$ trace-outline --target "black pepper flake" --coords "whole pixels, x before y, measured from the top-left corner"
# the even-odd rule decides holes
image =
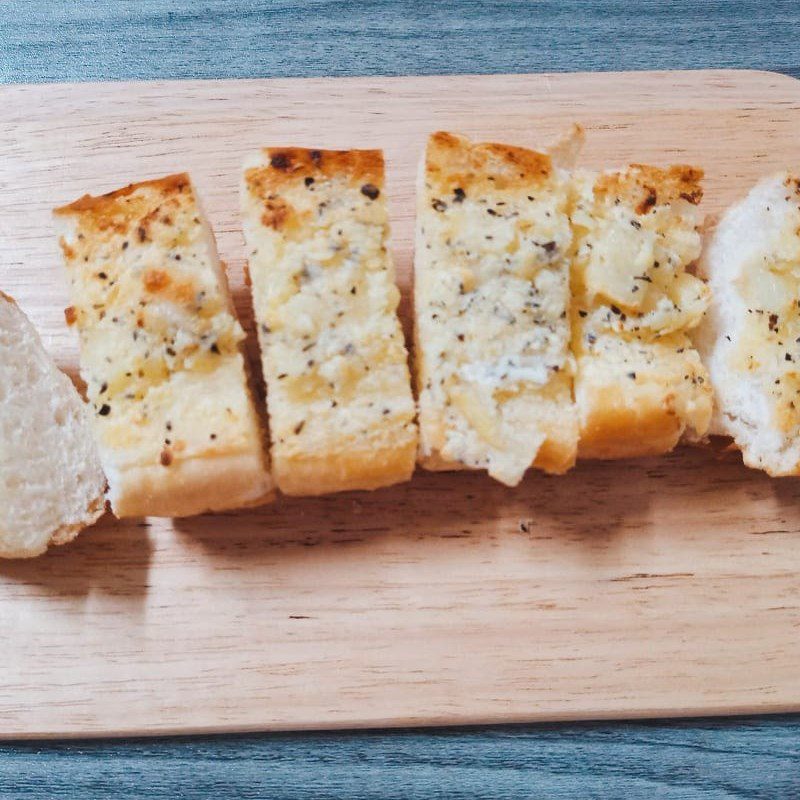
[[[581,309],[578,313],[581,318],[585,318],[588,316],[588,312],[585,310]]]
[[[552,254],[556,250],[557,246],[556,241],[550,241],[540,245],[548,254]]]
[[[630,371],[632,372],[628,372],[627,375],[630,379],[635,380],[636,378],[636,372],[634,371]]]
[[[176,356],[176,351],[171,347],[167,347],[166,349],[166,353],[172,357]]]
[[[129,246],[129,242],[127,240],[123,242],[121,248],[122,250],[126,250]]]
[[[455,187],[454,192],[453,203],[461,203],[465,199],[466,195],[463,189],[459,187]]]
[[[261,328],[262,333],[266,334],[270,334],[271,330],[267,325],[263,324],[262,323]]]
[[[285,373],[280,373],[277,377],[278,380],[282,380],[288,377],[288,373],[287,373],[283,372]]]
[[[494,216],[498,216],[497,211],[491,208],[486,208],[487,214]]]
[[[217,436],[217,434],[215,433],[211,433],[209,438],[212,440],[216,440]]]
[[[147,238],[147,233],[145,227],[140,225],[137,229],[138,238],[140,242],[145,242]]]
[[[100,271],[97,275],[98,278],[102,280],[106,280],[108,279],[108,275],[104,271]]]
[[[310,158],[313,163],[318,166],[321,162],[322,158],[322,152],[318,150],[312,150],[310,153]]]
[[[617,306],[612,304],[609,309],[616,315],[621,315],[621,309]]]
[[[773,313],[769,315],[768,321],[769,331],[776,331],[778,326],[778,315]]]
[[[373,183],[367,183],[362,185],[360,191],[361,193],[371,200],[377,199],[380,194],[380,190]]]
[[[458,341],[463,342],[465,341],[465,336],[463,333],[459,333],[457,336]]]
[[[631,226],[638,230],[642,228],[641,223],[634,219],[633,218],[630,222]]]
[[[308,176],[304,179],[304,183],[306,187],[308,187],[314,184],[315,180],[312,176]]]
[[[220,354],[220,350],[217,343],[216,342],[211,345],[209,349],[212,353],[219,354]]]
[[[357,288],[356,286],[352,286],[350,290],[350,294],[352,295],[356,295],[357,293]]]
[[[439,199],[434,199],[432,202],[432,207],[435,211],[440,212],[444,212],[447,208],[447,204]]]
[[[270,164],[273,168],[281,170],[287,170],[290,165],[290,159],[286,153],[276,153],[271,159]]]
[[[107,416],[109,415],[111,411],[111,407],[107,404],[103,404],[98,411],[99,416]]]
[[[785,361],[789,362],[793,361],[793,358],[789,352],[785,353]]]
[[[305,420],[303,420],[296,425],[293,430],[295,435],[299,435],[303,429],[303,428],[305,424]]]
[[[108,388],[108,386],[107,382],[103,382],[100,388],[99,393],[100,394],[102,394],[106,392]]]
[[[382,415],[386,415],[390,414],[390,409],[388,408],[383,408],[382,411]]]

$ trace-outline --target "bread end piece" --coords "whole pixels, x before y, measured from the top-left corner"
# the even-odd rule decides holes
[[[88,411],[68,377],[59,371],[46,352],[33,326],[10,297],[0,291],[0,558],[30,558],[41,554],[51,545],[65,544],[75,538],[82,529],[94,523],[105,511],[104,491],[106,483],[93,442]]]
[[[798,301],[800,291],[800,177],[787,171],[763,178],[745,197],[725,211],[707,235],[699,267],[712,289],[713,302],[702,323],[693,336],[707,366],[716,399],[712,433],[731,437],[742,453],[744,463],[775,477],[800,475],[800,311]]]

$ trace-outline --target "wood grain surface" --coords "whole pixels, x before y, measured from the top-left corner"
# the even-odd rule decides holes
[[[516,490],[504,489],[480,475],[421,475],[393,490],[312,500],[285,500],[258,511],[177,521],[104,522],[71,545],[34,562],[0,565],[1,736],[273,729],[800,710],[799,484],[768,480],[721,452],[685,450],[662,459],[582,466],[563,479],[532,475]],[[0,87],[4,116],[0,124],[0,286],[18,297],[62,366],[75,372],[75,342],[62,321],[66,292],[47,210],[78,195],[181,169],[193,172],[231,271],[240,310],[248,317],[235,189],[242,155],[259,144],[384,147],[387,153],[394,250],[405,291],[409,285],[413,169],[426,133],[439,126],[522,144],[543,144],[576,118],[590,131],[584,165],[607,166],[629,161],[691,161],[708,170],[706,211],[717,211],[763,173],[795,162],[800,83],[768,73],[698,72],[641,74],[59,85]]]

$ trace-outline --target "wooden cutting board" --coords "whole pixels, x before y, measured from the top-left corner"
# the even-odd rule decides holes
[[[582,465],[564,478],[533,474],[512,491],[479,474],[421,474],[392,490],[280,502],[259,510],[176,521],[103,521],[72,544],[31,562],[0,564],[0,736],[13,737],[316,728],[733,713],[800,710],[800,483],[768,479],[720,451],[684,450],[661,459]],[[63,322],[66,288],[49,219],[49,207],[137,180],[189,169],[209,211],[243,316],[248,319],[236,188],[241,157],[261,144],[386,149],[394,250],[406,294],[410,277],[414,169],[427,133],[440,127],[523,145],[543,145],[576,119],[589,130],[583,165],[600,167],[635,161],[696,163],[707,169],[707,212],[716,212],[772,169],[800,166],[800,82],[767,72],[703,72],[5,86],[0,92],[0,288],[18,297],[62,367],[76,372],[76,340]]]

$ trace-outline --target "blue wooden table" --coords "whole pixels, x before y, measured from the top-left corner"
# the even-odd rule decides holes
[[[70,0],[0,0],[0,82],[25,82],[132,79],[503,72],[740,67],[776,70],[800,77],[800,2],[796,0],[687,0],[589,0],[406,2],[200,0],[113,0],[81,2]],[[800,799],[800,716],[728,720],[458,729],[419,731],[15,744],[0,745],[0,800],[78,798],[342,798],[675,798],[783,798]]]

